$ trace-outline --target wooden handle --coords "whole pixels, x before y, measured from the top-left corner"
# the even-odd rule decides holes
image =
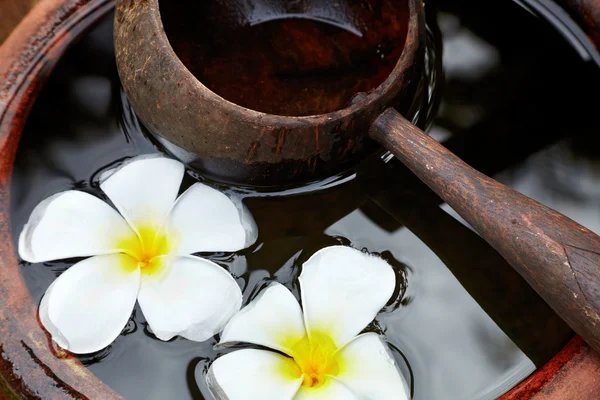
[[[563,215],[505,186],[473,169],[444,147],[405,119],[393,109],[387,109],[373,123],[370,135],[386,147],[457,212],[520,273],[538,293],[566,322],[596,350],[600,352],[600,237]]]

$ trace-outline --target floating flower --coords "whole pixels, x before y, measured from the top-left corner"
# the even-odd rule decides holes
[[[300,282],[302,309],[291,292],[279,283],[272,284],[228,322],[222,334],[221,344],[243,342],[267,347],[274,350],[244,349],[235,351],[216,359],[210,368],[207,378],[210,390],[216,398],[234,400],[277,399],[288,400],[351,399],[401,400],[409,398],[406,384],[381,336],[374,333],[358,334],[370,323],[389,300],[395,290],[395,275],[389,264],[377,257],[344,246],[333,246],[318,251],[303,266]]]
[[[116,339],[128,321],[137,299],[152,331],[159,339],[168,340],[177,335],[196,341],[203,341],[217,333],[241,307],[242,295],[239,287],[229,272],[212,262],[190,254],[203,251],[238,251],[256,241],[257,232],[253,219],[241,203],[235,203],[221,192],[199,183],[194,184],[176,200],[184,174],[184,166],[180,162],[159,156],[140,156],[100,176],[100,187],[119,212],[95,196],[79,191],[66,191],[48,198],[35,208],[19,239],[19,254],[25,261],[38,262],[76,257],[91,257],[77,263],[60,275],[47,290],[40,305],[40,320],[55,342],[72,353],[91,353],[106,347]]]

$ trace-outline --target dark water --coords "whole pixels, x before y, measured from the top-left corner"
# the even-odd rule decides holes
[[[414,400],[461,400],[494,399],[553,356],[572,334],[502,259],[444,206],[399,163],[373,159],[358,167],[355,175],[280,194],[262,194],[222,187],[244,198],[259,226],[260,236],[256,245],[235,255],[204,254],[236,275],[247,301],[273,279],[294,288],[301,263],[319,248],[340,242],[383,254],[403,277],[395,298],[370,329],[384,331],[414,392]],[[595,122],[584,117],[593,113],[593,105],[584,102],[585,93],[593,88],[592,72],[554,31],[515,5],[505,1],[458,1],[441,2],[438,18],[443,37],[446,78],[441,107],[431,133],[473,165],[553,207],[600,233],[600,156]],[[56,192],[75,188],[98,194],[95,179],[97,173],[121,158],[157,151],[123,107],[113,59],[111,24],[108,20],[79,42],[57,68],[33,111],[20,146],[13,176],[12,218],[15,239],[35,205]],[[81,358],[95,374],[128,399],[209,398],[203,382],[203,374],[218,353],[212,349],[215,340],[199,343],[178,339],[163,343],[148,333],[143,314],[137,309],[123,334],[106,350]],[[23,265],[23,275],[36,302],[50,284],[71,262]]]
[[[367,92],[381,84],[391,72],[401,54],[406,36],[408,11],[406,2],[381,1],[375,10],[359,6],[358,1],[349,1],[345,8],[333,2],[316,2],[303,13],[294,13],[263,1],[250,1],[248,7],[238,2],[203,2],[182,0],[177,2],[160,1],[162,20],[173,48],[188,69],[211,90],[228,100],[248,108],[273,114],[298,116],[320,114],[344,108],[357,92]]]

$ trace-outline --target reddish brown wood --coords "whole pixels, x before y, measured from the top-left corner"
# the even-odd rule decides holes
[[[38,0],[4,0],[0,2],[0,45],[7,38],[12,31],[35,4]]]
[[[255,1],[216,0],[211,2],[160,2],[166,13],[161,14],[158,0],[141,1],[119,0],[115,20],[116,57],[122,84],[136,113],[150,130],[171,142],[170,151],[204,173],[223,181],[277,185],[328,176],[346,169],[378,148],[364,133],[383,108],[397,103],[403,112],[408,112],[414,100],[423,65],[425,25],[422,0],[393,1],[371,0]],[[339,98],[332,93],[336,89],[323,84],[322,71],[340,75],[355,62],[353,53],[366,54],[365,43],[343,36],[337,56],[322,56],[319,31],[308,32],[311,28],[280,25],[282,36],[272,44],[283,48],[276,51],[254,41],[252,52],[239,54],[249,65],[256,65],[256,58],[264,57],[263,65],[243,70],[244,65],[217,46],[206,49],[208,43],[230,37],[229,31],[242,35],[246,26],[262,14],[285,14],[309,13],[349,20],[364,34],[366,44],[391,41],[395,46],[389,57],[396,64],[388,77],[382,75],[390,70],[385,67],[364,85],[360,84],[353,90],[365,90],[377,86],[361,101],[339,110],[352,94],[346,87]],[[300,95],[296,84],[284,84],[281,78],[261,77],[262,72],[277,68],[285,68],[302,75],[303,85],[312,88],[308,96]],[[321,108],[318,116],[286,116],[262,113],[233,103],[216,94],[190,72],[185,63],[220,92],[256,109],[299,114],[311,113]],[[232,87],[213,77],[220,69],[236,74],[234,82],[245,82],[245,87]],[[200,30],[198,23],[211,29],[200,38],[197,33],[188,38],[190,31]],[[201,20],[190,28],[176,28],[187,21],[190,13],[192,18]],[[163,26],[163,16],[172,35],[168,37]],[[171,45],[171,39],[182,58],[178,57]],[[255,50],[265,50],[265,55],[255,54]],[[227,47],[233,39],[227,39],[222,45]],[[265,90],[264,94],[254,94],[253,90]],[[206,60],[213,53],[217,61]],[[275,95],[279,84],[282,94]],[[355,77],[342,83],[356,82]],[[344,50],[343,43],[353,47]],[[302,105],[295,104],[296,100],[303,101]]]
[[[600,356],[594,351],[579,337],[575,337],[556,357],[510,392],[497,400],[597,400],[600,393]]]
[[[0,398],[89,399],[111,399],[120,397],[100,381],[75,358],[67,354],[52,354],[51,341],[37,320],[37,305],[33,303],[20,273],[20,267],[12,240],[10,221],[10,178],[18,141],[29,112],[42,86],[56,63],[69,45],[92,24],[113,8],[109,0],[42,0],[16,29],[0,49],[0,271]]]
[[[415,127],[394,110],[386,110],[376,121],[370,133],[377,140],[390,150],[459,214],[518,271],[551,307],[580,335],[596,350],[600,350],[600,237],[561,214],[505,186],[473,169],[437,142]]]

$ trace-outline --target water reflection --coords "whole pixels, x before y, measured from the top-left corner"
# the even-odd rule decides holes
[[[568,337],[570,330],[554,313],[546,304],[540,301],[529,301],[538,298],[536,294],[497,252],[483,241],[478,235],[445,212],[435,204],[422,203],[418,198],[396,194],[393,190],[385,194],[380,193],[374,198],[381,207],[386,210],[405,226],[431,249],[473,298],[512,341],[529,356],[536,366],[542,366],[550,356],[557,353],[564,343],[556,338]],[[551,336],[546,332],[555,332]]]
[[[301,263],[319,248],[342,242],[381,253],[394,263],[405,285],[398,289],[398,301],[383,312],[379,325],[393,345],[405,355],[396,354],[407,378],[414,374],[414,400],[491,399],[502,393],[552,356],[572,333],[486,243],[440,208],[440,199],[395,160],[385,164],[375,157],[358,166],[355,177],[314,193],[279,196],[250,195],[246,200],[260,227],[259,243],[235,256],[212,254],[206,256],[229,269],[242,286],[246,303],[273,279],[282,282],[298,292],[296,281]],[[548,28],[515,5],[505,1],[438,0],[440,25],[444,35],[446,78],[441,107],[432,133],[472,165],[600,232],[598,141],[591,122],[581,116],[592,115],[594,105],[583,100],[594,81],[573,50]],[[155,147],[143,136],[136,120],[120,116],[121,95],[112,54],[111,24],[109,20],[81,42],[58,67],[33,112],[20,147],[13,176],[12,215],[14,239],[35,205],[53,193],[74,188],[99,194],[94,184],[94,173],[122,157],[155,151]],[[199,398],[208,396],[202,377],[218,352],[212,348],[216,341],[197,343],[177,339],[164,343],[149,335],[142,312],[137,308],[122,336],[105,351],[81,358],[100,378],[128,399]],[[23,275],[36,303],[55,277],[71,263],[23,264]]]
[[[373,250],[390,249],[397,258],[416,266],[409,275],[407,298],[412,300],[408,306],[396,313],[384,315],[380,320],[385,329],[388,340],[405,352],[415,375],[415,399],[492,399],[503,392],[496,392],[498,383],[505,382],[514,384],[534,369],[533,364],[490,318],[482,318],[483,311],[440,260],[426,245],[407,229],[401,229],[392,234],[387,233],[367,219],[360,211],[356,211],[329,228],[326,232],[332,234],[350,233],[350,239],[355,243],[360,243]]]

